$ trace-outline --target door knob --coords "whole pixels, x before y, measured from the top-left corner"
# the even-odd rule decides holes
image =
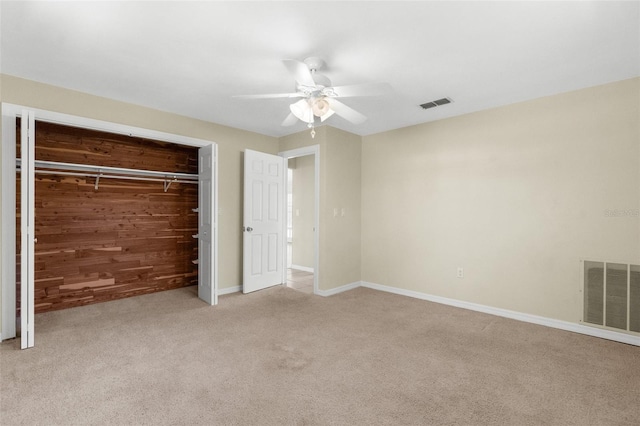
[[[252,227],[248,227],[246,228],[247,232],[252,232],[253,230],[253,228]]]

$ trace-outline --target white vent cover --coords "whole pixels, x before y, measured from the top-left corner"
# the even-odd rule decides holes
[[[589,261],[584,261],[583,291],[584,299],[583,322],[587,324],[591,324],[615,329],[619,331],[624,331],[640,333],[640,265],[607,262]]]

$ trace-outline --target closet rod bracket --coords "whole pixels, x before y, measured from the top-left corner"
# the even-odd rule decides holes
[[[166,193],[169,188],[170,187],[172,182],[176,182],[177,181],[177,177],[175,175],[172,180],[168,180],[165,176],[164,187],[164,192]]]
[[[96,175],[96,180],[94,185],[94,189],[97,191],[99,187],[100,176],[101,177],[103,172],[99,171],[97,177]]]

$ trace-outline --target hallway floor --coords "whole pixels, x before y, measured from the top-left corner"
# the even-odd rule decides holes
[[[287,286],[296,290],[309,294],[313,294],[314,276],[313,272],[308,272],[290,268],[287,271]]]

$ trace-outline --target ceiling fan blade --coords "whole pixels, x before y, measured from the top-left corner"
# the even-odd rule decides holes
[[[334,111],[330,109],[330,110],[320,117],[321,121],[322,122],[323,122],[330,117],[336,112]]]
[[[332,110],[338,115],[355,124],[360,124],[368,119],[362,114],[334,98],[326,98],[327,101],[331,107]]]
[[[332,87],[330,90],[338,97],[346,97],[369,96],[378,96],[387,94],[393,91],[389,83],[365,83],[363,84],[349,85]]]
[[[291,126],[295,124],[298,120],[298,119],[293,113],[289,113],[289,114],[284,120],[281,125],[284,126]]]
[[[292,93],[270,94],[245,95],[238,95],[232,96],[233,98],[246,99],[266,99],[285,98],[289,98],[304,97],[304,94],[297,92],[299,93]]]
[[[315,83],[313,79],[310,71],[308,67],[305,63],[296,60],[290,59],[286,59],[282,61],[289,71],[294,77],[297,83],[305,86],[314,87]]]

